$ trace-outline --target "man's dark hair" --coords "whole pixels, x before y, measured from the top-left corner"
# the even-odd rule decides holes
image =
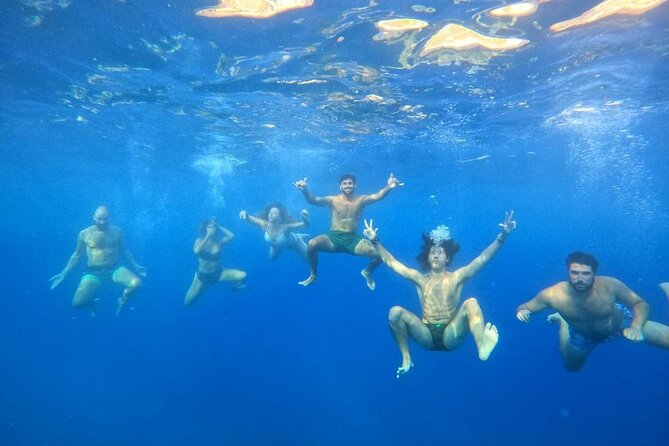
[[[340,184],[344,181],[348,179],[352,180],[355,184],[356,183],[356,179],[354,175],[349,173],[346,173],[341,176],[339,181],[340,183]]]
[[[599,263],[595,257],[588,253],[583,252],[579,251],[576,251],[569,254],[566,259],[566,265],[568,269],[572,263],[576,263],[589,266],[592,268],[593,273],[597,273]]]
[[[423,245],[419,254],[416,259],[423,270],[430,270],[430,267],[428,259],[431,247],[435,245],[432,239],[426,234],[422,233]],[[452,239],[447,239],[440,244],[444,249],[447,257],[446,266],[450,265],[456,253],[460,251],[460,246]]]

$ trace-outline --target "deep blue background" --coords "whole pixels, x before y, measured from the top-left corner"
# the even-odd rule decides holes
[[[367,4],[350,1],[288,13],[270,20],[206,20],[192,15],[204,2],[12,2],[2,11],[0,190],[3,303],[0,320],[0,445],[169,445],[514,444],[572,445],[662,444],[668,436],[669,357],[665,351],[620,340],[600,346],[578,375],[561,369],[556,330],[539,315],[527,326],[515,321],[515,307],[545,287],[565,278],[563,259],[573,249],[591,250],[601,261],[601,273],[621,279],[651,303],[653,320],[669,323],[669,304],[657,285],[667,280],[669,196],[667,174],[667,6],[637,18],[614,19],[556,37],[546,31],[552,22],[577,15],[598,2],[551,2],[504,34],[531,37],[533,46],[482,65],[419,63],[409,71],[396,64],[401,47],[371,41],[375,19],[417,15],[400,2],[352,13]],[[308,274],[307,265],[291,252],[269,262],[261,232],[237,218],[240,209],[256,211],[279,199],[296,215],[305,206],[312,212],[312,235],[325,231],[330,222],[326,210],[308,206],[290,182],[306,176],[315,195],[335,194],[340,173],[355,172],[360,193],[376,192],[392,171],[407,184],[364,212],[380,227],[385,246],[399,259],[414,268],[422,232],[445,223],[462,247],[453,266],[464,266],[494,239],[505,210],[514,209],[519,225],[497,257],[465,287],[464,297],[475,296],[500,332],[500,343],[488,362],[479,362],[472,339],[447,355],[411,348],[416,367],[400,381],[394,375],[401,358],[386,326],[387,310],[394,304],[421,311],[413,287],[383,266],[376,272],[377,290],[370,293],[359,274],[367,260],[341,255],[321,255],[319,282],[305,289],[296,284]],[[69,308],[82,266],[51,292],[47,279],[62,269],[97,205],[107,203],[136,257],[150,271],[142,290],[118,319],[113,316],[119,288],[102,288],[97,318]],[[191,251],[200,220],[214,214],[237,235],[224,252],[224,265],[249,271],[248,289],[232,293],[225,284],[211,288],[192,309],[182,303],[197,263]],[[427,19],[440,25],[449,20],[468,24],[496,2],[447,2]],[[377,106],[363,98],[375,93],[397,103]],[[223,53],[231,60],[223,75],[215,72]],[[299,87],[275,80],[324,80]],[[366,65],[379,73],[371,80],[361,76]],[[285,52],[295,61],[276,64]],[[400,105],[421,106],[409,114]],[[336,77],[332,65],[347,72]]]

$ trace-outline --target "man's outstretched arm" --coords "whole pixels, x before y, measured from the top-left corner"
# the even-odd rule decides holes
[[[457,271],[463,280],[466,280],[472,277],[482,269],[497,253],[502,246],[508,236],[516,227],[516,221],[513,220],[513,211],[507,212],[506,213],[504,221],[498,225],[502,228],[502,231],[495,239],[480,255],[467,265],[461,268]]]
[[[539,312],[546,308],[550,307],[550,302],[548,297],[550,289],[546,289],[541,292],[531,300],[522,304],[518,307],[516,311],[516,315],[517,319],[523,322],[529,322],[531,315],[535,313]]]
[[[393,173],[391,173],[388,179],[386,186],[376,193],[368,195],[363,196],[363,204],[371,204],[380,200],[386,197],[391,190],[398,186],[403,186],[404,184],[395,177]]]
[[[147,272],[145,267],[139,264],[125,243],[122,232],[119,239],[120,248],[123,255],[128,261],[135,270],[142,276],[146,276]]]
[[[378,228],[373,228],[373,219],[368,220],[370,221],[364,220],[365,228],[363,231],[363,235],[365,235],[375,249],[379,256],[385,264],[398,274],[406,279],[418,284],[422,275],[419,271],[409,268],[400,262],[381,244],[377,234]]]
[[[293,183],[296,188],[301,191],[303,195],[307,202],[314,205],[321,206],[328,206],[331,202],[331,197],[317,197],[311,194],[307,186],[307,177],[304,178]]]
[[[62,281],[72,268],[74,268],[78,263],[81,257],[85,253],[84,231],[81,231],[78,236],[77,245],[74,251],[63,270],[59,273],[50,278],[50,289],[56,288]]]
[[[649,304],[637,294],[620,281],[616,279],[612,279],[616,297],[616,301],[621,303],[631,308],[633,313],[632,320],[629,327],[623,330],[623,335],[628,339],[632,341],[643,341],[644,337],[641,330],[646,322],[650,309]]]

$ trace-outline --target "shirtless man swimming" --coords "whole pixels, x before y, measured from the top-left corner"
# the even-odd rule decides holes
[[[397,370],[397,378],[409,371],[414,366],[410,355],[408,339],[412,339],[427,350],[448,351],[455,349],[462,343],[469,332],[473,335],[480,359],[486,361],[496,345],[499,337],[497,328],[489,322],[485,323],[482,311],[475,297],[468,298],[458,307],[464,283],[478,273],[497,253],[508,236],[516,227],[512,212],[507,212],[503,223],[499,225],[503,231],[480,255],[467,265],[452,272],[446,270],[459,250],[459,246],[450,236],[447,226],[441,226],[430,232],[430,236],[423,235],[424,245],[417,259],[422,267],[429,272],[425,274],[407,267],[394,258],[381,243],[377,235],[378,229],[373,227],[373,221],[365,222],[364,234],[375,248],[384,263],[397,273],[414,284],[422,307],[422,319],[399,305],[392,307],[389,312],[389,326],[402,354],[402,364]]]
[[[369,289],[374,291],[375,283],[371,276],[372,272],[381,262],[371,243],[357,234],[357,230],[365,206],[384,199],[393,188],[404,185],[391,173],[387,181],[387,185],[377,193],[368,195],[355,195],[356,179],[352,174],[344,174],[340,179],[340,194],[335,196],[315,197],[307,190],[307,178],[293,183],[302,193],[309,203],[319,206],[328,206],[331,210],[331,224],[330,229],[327,233],[312,238],[308,244],[307,256],[310,266],[310,276],[299,284],[306,287],[316,280],[318,256],[318,251],[337,252],[344,252],[358,256],[366,256],[372,259],[369,265],[361,271]]]
[[[573,252],[567,257],[568,281],[563,281],[543,290],[531,300],[519,306],[517,310],[517,319],[527,323],[532,315],[546,308],[551,308],[558,311],[548,316],[548,321],[559,324],[559,347],[564,366],[567,370],[577,372],[583,367],[590,353],[602,342],[622,337],[634,342],[644,341],[653,346],[669,349],[669,326],[647,320],[649,305],[639,296],[620,281],[612,277],[596,276],[599,263],[592,255],[582,252]]]
[[[50,280],[52,289],[56,288],[79,261],[84,252],[87,256],[87,268],[82,277],[73,299],[72,306],[76,308],[89,306],[95,315],[95,301],[92,296],[101,283],[108,280],[121,284],[124,288],[122,295],[118,300],[117,316],[129,298],[141,285],[140,279],[126,267],[119,265],[119,256],[123,255],[141,276],[146,276],[146,271],[144,267],[138,264],[124,243],[123,236],[121,229],[110,224],[110,211],[104,206],[99,206],[95,211],[93,217],[94,225],[87,227],[79,233],[76,248],[62,272],[53,276]]]

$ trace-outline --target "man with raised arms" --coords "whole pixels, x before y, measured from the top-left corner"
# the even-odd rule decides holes
[[[331,210],[331,224],[330,229],[327,233],[314,237],[309,241],[307,254],[310,267],[310,276],[299,284],[306,287],[316,280],[318,256],[318,251],[337,252],[343,252],[359,256],[366,256],[372,259],[369,265],[361,271],[369,289],[374,291],[375,283],[371,275],[373,271],[381,262],[376,252],[371,244],[360,236],[357,231],[364,208],[368,205],[384,199],[393,188],[404,185],[391,173],[384,188],[375,194],[365,195],[355,195],[356,179],[352,174],[343,174],[340,179],[340,194],[334,196],[318,197],[312,195],[307,187],[307,177],[293,183],[302,193],[309,203],[319,206],[328,206]]]
[[[634,342],[645,342],[654,346],[669,349],[669,327],[647,320],[649,305],[639,296],[620,281],[612,277],[596,276],[599,263],[591,254],[576,251],[570,254],[566,260],[568,279],[543,290],[531,300],[519,306],[517,310],[517,318],[523,322],[528,322],[533,314],[548,308],[558,311],[548,316],[548,321],[559,324],[559,347],[564,366],[569,371],[579,371],[584,365],[590,353],[602,342],[622,337]]]
[[[92,295],[103,282],[110,280],[123,286],[124,290],[118,301],[117,310],[117,316],[129,298],[141,286],[141,280],[129,269],[119,264],[119,258],[121,254],[141,276],[146,276],[146,269],[138,263],[125,245],[121,229],[110,224],[110,213],[106,206],[99,206],[95,211],[93,217],[94,225],[87,227],[79,233],[76,248],[62,272],[53,276],[50,280],[52,290],[59,285],[71,269],[75,267],[84,253],[87,255],[87,267],[80,281],[71,305],[76,308],[89,306],[95,315],[95,301]]]
[[[464,283],[478,273],[497,253],[508,236],[516,227],[512,211],[506,213],[505,220],[499,225],[503,230],[496,238],[480,255],[467,265],[452,272],[446,270],[459,250],[459,246],[450,236],[447,226],[441,226],[430,232],[429,237],[423,234],[423,246],[417,260],[426,273],[409,268],[395,259],[381,243],[377,235],[379,229],[373,227],[373,221],[365,222],[364,234],[375,248],[384,263],[397,273],[414,284],[422,307],[422,319],[399,305],[392,307],[389,312],[389,326],[402,354],[402,364],[397,370],[397,377],[408,372],[413,366],[410,354],[408,339],[412,339],[427,350],[448,351],[455,349],[462,343],[468,333],[473,335],[480,359],[486,361],[498,342],[498,329],[489,322],[485,323],[481,308],[475,297],[468,298],[458,307]]]

